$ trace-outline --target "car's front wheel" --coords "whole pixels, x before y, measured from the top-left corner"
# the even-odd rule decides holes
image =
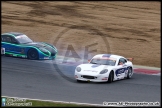
[[[113,82],[114,76],[112,70],[109,74],[108,81],[106,82],[110,83]]]
[[[38,51],[35,49],[30,49],[27,54],[28,59],[35,60],[37,60],[39,58]]]

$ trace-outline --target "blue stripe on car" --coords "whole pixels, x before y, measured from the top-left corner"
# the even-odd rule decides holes
[[[101,57],[110,57],[112,55],[110,54],[105,54]]]
[[[123,73],[128,69],[126,68],[119,68],[121,69],[117,69],[115,72],[116,76],[119,76],[117,75]]]

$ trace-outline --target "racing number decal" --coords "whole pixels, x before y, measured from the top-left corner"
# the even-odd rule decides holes
[[[1,46],[1,54],[5,54],[5,48],[2,48]]]

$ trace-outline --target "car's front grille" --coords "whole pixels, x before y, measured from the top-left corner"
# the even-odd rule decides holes
[[[90,79],[95,79],[95,77],[94,76],[82,75],[83,78]]]

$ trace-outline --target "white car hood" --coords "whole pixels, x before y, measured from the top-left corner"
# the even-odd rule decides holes
[[[82,65],[77,66],[81,68],[81,73],[85,75],[98,75],[102,70],[107,69],[113,66],[100,65],[96,64],[80,64]]]

